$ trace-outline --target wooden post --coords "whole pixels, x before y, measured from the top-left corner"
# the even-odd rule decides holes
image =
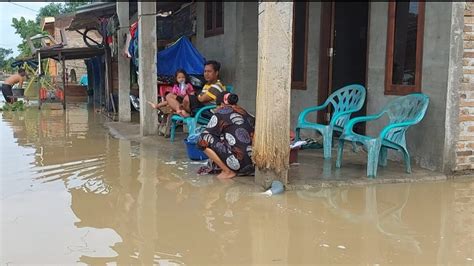
[[[253,153],[253,159],[256,165],[255,183],[268,188],[273,180],[280,180],[283,184],[287,184],[289,163],[290,127],[290,100],[292,48],[293,2],[259,2],[258,61],[257,97],[256,102],[256,122],[255,139]]]
[[[66,74],[65,67],[66,69],[65,61],[61,53],[59,53],[59,59],[61,60],[62,64],[62,72],[63,90],[63,109],[66,110],[66,84],[67,80],[66,78]]]
[[[118,98],[119,120],[121,122],[131,122],[131,114],[129,94],[130,94],[130,60],[120,53],[124,50],[127,33],[129,29],[129,1],[117,1],[117,12],[119,20],[120,26],[117,34],[118,36],[118,47],[119,51],[118,60],[118,83],[119,89]]]
[[[43,101],[41,98],[41,91],[42,87],[40,84],[38,92],[38,103],[39,101],[38,109],[41,109]],[[37,51],[38,55],[38,61],[40,66],[41,62],[40,64],[41,61],[40,60],[41,58],[40,51]]]
[[[139,17],[138,28],[139,35],[138,37],[139,65],[138,69],[139,73],[138,77],[139,85],[140,113],[140,130],[141,136],[152,135],[157,134],[158,126],[158,119],[156,110],[151,107],[146,101],[157,102],[157,82],[156,59],[157,54],[156,25],[156,2],[146,2],[138,1],[138,16]]]
[[[111,105],[112,84],[112,66],[111,50],[107,43],[104,48],[105,56],[105,93],[104,97],[105,103],[106,113],[108,113],[110,109]]]

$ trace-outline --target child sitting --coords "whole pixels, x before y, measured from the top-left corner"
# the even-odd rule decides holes
[[[153,108],[158,109],[162,107],[168,106],[174,111],[180,115],[183,111],[182,106],[183,100],[186,95],[194,95],[194,89],[189,80],[187,73],[182,69],[178,69],[175,74],[175,83],[171,91],[165,94],[165,99],[169,99],[170,96],[177,100],[178,104],[174,105],[173,103],[169,105],[167,100],[163,100],[163,101],[157,104],[151,103],[153,102],[148,102]]]

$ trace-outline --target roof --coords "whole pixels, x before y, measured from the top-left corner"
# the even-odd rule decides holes
[[[85,59],[104,54],[104,49],[98,48],[85,47],[75,48],[51,48],[47,47],[45,48],[41,48],[36,51],[35,55],[40,54],[41,59],[50,58],[54,59],[60,61],[59,54],[66,60]]]
[[[77,8],[74,14],[74,18],[67,29],[68,30],[76,30],[83,29],[91,27],[97,27],[97,18],[107,18],[111,17],[116,14],[116,2],[97,2],[86,5],[81,6]],[[172,12],[179,10],[182,5],[193,1],[187,1],[179,0],[177,1],[161,2],[157,2],[157,12],[174,11]],[[137,2],[130,1],[129,10],[130,17],[137,12]]]
[[[67,30],[75,30],[82,29],[90,27],[97,27],[97,18],[108,18],[112,16],[116,13],[116,2],[98,2],[96,3],[89,4],[77,8],[73,18]]]
[[[55,18],[53,17],[43,17],[41,20],[41,28],[43,31],[47,23],[48,24],[53,23],[55,22]]]

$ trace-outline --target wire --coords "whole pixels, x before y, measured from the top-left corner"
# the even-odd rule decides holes
[[[40,12],[37,10],[35,10],[26,6],[21,5],[10,1],[7,2],[17,6],[22,7],[35,12],[38,13]]]

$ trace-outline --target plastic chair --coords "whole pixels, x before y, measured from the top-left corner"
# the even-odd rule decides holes
[[[300,140],[300,129],[310,129],[318,131],[323,136],[324,158],[327,159],[331,158],[332,141],[333,131],[342,132],[345,125],[349,119],[352,113],[359,111],[364,105],[366,94],[366,90],[363,86],[355,84],[344,87],[332,93],[322,105],[304,109],[299,115],[296,130],[296,139]],[[333,107],[334,111],[329,125],[320,124],[306,121],[306,118],[309,113],[326,109],[330,103]]]
[[[387,163],[387,149],[392,149],[397,150],[403,153],[407,173],[411,173],[410,157],[406,145],[405,133],[409,127],[420,122],[425,115],[429,102],[429,98],[424,94],[420,93],[416,93],[401,97],[390,102],[384,107],[380,113],[368,116],[358,117],[350,120],[347,124],[342,134],[339,139],[339,144],[336,165],[337,169],[341,167],[344,141],[350,141],[363,144],[368,151],[367,172],[368,177],[376,177],[378,164],[385,167]],[[372,137],[358,134],[353,132],[353,128],[356,123],[371,121],[381,118],[385,114],[389,117],[389,123],[383,129],[377,137]]]
[[[178,122],[182,122],[183,124],[187,125],[188,128],[188,132],[191,133],[196,129],[198,125],[206,125],[209,121],[210,118],[207,118],[203,116],[203,112],[216,108],[216,105],[212,104],[213,105],[208,105],[199,109],[196,113],[194,117],[183,117],[179,115],[175,114],[171,116],[170,142],[174,142],[175,136],[175,132],[177,125]],[[231,92],[233,92],[233,86],[231,85],[225,85],[226,91]]]

